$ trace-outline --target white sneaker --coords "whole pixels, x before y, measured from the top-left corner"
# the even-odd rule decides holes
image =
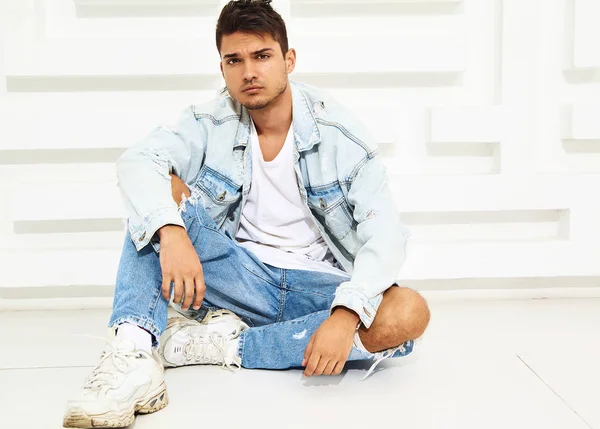
[[[416,344],[420,342],[419,340],[409,340],[396,347],[385,350],[380,352],[374,353],[374,361],[372,365],[365,375],[361,380],[362,381],[368,378],[373,372],[378,365],[384,360],[391,358],[404,358],[408,355],[412,354]]]
[[[241,358],[237,355],[238,349],[238,338],[241,332],[249,327],[233,312],[227,310],[209,311],[201,322],[180,317],[170,317],[167,326],[160,339],[159,354],[165,367],[174,367],[199,364],[219,364],[232,370],[241,368]]]
[[[147,414],[155,412],[165,407],[168,403],[168,397],[164,380],[164,370],[159,357],[155,351],[151,355],[144,351],[136,350],[132,341],[124,340],[118,342],[113,340],[109,342],[101,357],[100,363],[96,366],[86,380],[81,390],[78,398],[67,402],[63,423],[64,427],[71,428],[126,427],[133,423],[136,414]]]

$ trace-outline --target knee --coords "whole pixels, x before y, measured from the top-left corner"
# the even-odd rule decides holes
[[[184,195],[189,198],[191,194],[187,186],[180,178],[175,175],[171,173],[171,182],[172,196],[177,205],[181,205],[180,204],[183,198],[182,195]]]
[[[393,326],[397,336],[406,340],[414,340],[422,336],[428,326],[430,319],[430,311],[427,302],[417,291],[404,287],[393,287],[384,292],[384,302],[388,300],[386,315],[389,321],[388,326]]]

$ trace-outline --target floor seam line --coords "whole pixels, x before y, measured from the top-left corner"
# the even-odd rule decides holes
[[[53,369],[68,369],[73,368],[75,369],[80,368],[78,369],[85,368],[94,368],[94,366],[92,365],[87,365],[83,366],[60,366],[38,367],[24,367],[0,368],[0,371],[15,371],[32,370]]]
[[[521,356],[517,354],[517,358],[553,393],[557,397],[590,429],[594,429],[568,402],[542,378]]]

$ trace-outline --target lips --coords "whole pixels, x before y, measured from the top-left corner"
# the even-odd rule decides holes
[[[250,92],[258,90],[263,88],[262,87],[254,86],[250,87],[249,87],[243,90],[243,92]]]

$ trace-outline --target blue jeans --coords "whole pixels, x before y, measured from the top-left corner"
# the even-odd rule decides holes
[[[251,252],[238,245],[234,239],[219,230],[214,221],[204,210],[201,202],[193,204],[189,200],[182,203],[182,217],[189,236],[199,256],[203,269],[206,291],[202,307],[199,311],[189,310],[191,317],[200,319],[210,310],[221,308],[231,310],[251,327],[240,334],[239,354],[244,368],[283,369],[301,366],[305,349],[312,335],[328,316],[336,288],[350,277],[311,271],[281,269],[263,263]],[[112,315],[108,326],[113,326],[127,322],[136,324],[153,334],[155,347],[166,326],[168,302],[161,294],[162,277],[159,256],[152,245],[148,245],[138,252],[127,232],[118,270]],[[374,354],[359,350],[353,347],[347,360],[361,360],[374,358]],[[412,351],[414,341],[407,341],[403,350],[396,351],[392,357],[404,356]]]

